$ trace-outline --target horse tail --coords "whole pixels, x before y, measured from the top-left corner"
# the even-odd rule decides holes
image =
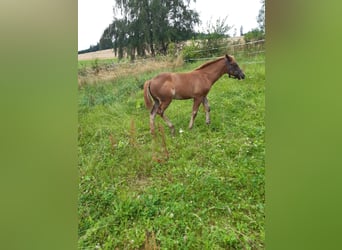
[[[150,80],[149,80],[145,82],[144,87],[144,98],[145,104],[148,109],[151,109],[153,104],[152,101],[150,90],[150,82],[151,84]]]

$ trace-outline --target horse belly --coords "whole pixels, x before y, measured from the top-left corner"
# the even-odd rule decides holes
[[[191,96],[187,93],[178,89],[174,88],[171,89],[172,98],[177,100],[181,100],[193,98],[192,96]]]
[[[183,96],[176,94],[173,96],[173,99],[178,100],[191,99],[192,97],[187,96]]]
[[[192,75],[188,73],[175,73],[170,75],[172,80],[170,83],[171,89],[170,89],[172,96],[173,99],[181,100],[186,99],[190,99],[194,98],[194,82],[199,81],[196,79],[194,79]]]

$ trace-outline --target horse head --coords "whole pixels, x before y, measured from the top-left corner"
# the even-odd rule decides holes
[[[238,79],[239,80],[246,78],[245,77],[245,75],[238,65],[233,56],[226,55],[225,57],[227,69],[227,73],[231,79],[231,77]]]

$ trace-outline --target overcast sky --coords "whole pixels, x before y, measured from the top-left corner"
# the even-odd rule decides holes
[[[196,10],[200,15],[200,18],[202,22],[201,26],[196,28],[197,31],[203,31],[206,26],[208,21],[212,20],[214,22],[219,18],[223,18],[228,16],[227,23],[230,26],[235,26],[229,33],[232,37],[234,34],[234,28],[236,28],[236,34],[240,35],[240,27],[243,26],[243,32],[247,32],[254,28],[258,27],[256,19],[261,5],[260,0],[196,0],[195,4],[191,4],[192,8]],[[113,21],[114,17],[113,10],[114,0],[78,0],[78,50],[88,49],[90,45],[96,45],[100,38],[105,28]]]

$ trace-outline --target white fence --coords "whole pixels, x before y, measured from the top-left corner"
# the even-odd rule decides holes
[[[233,55],[237,58],[241,57],[245,59],[249,59],[249,61],[243,63],[247,64],[260,63],[264,63],[265,53],[266,49],[265,48],[265,39],[261,40],[254,41],[248,42],[243,42],[239,41],[238,43],[228,43],[228,45],[215,47],[216,48],[205,49],[193,50],[192,52],[200,55],[205,54],[212,51],[223,51],[228,54]],[[210,60],[216,57],[207,57],[197,56],[193,58],[189,58],[185,60],[186,62],[199,61]],[[258,55],[262,55],[263,60],[258,60]]]

